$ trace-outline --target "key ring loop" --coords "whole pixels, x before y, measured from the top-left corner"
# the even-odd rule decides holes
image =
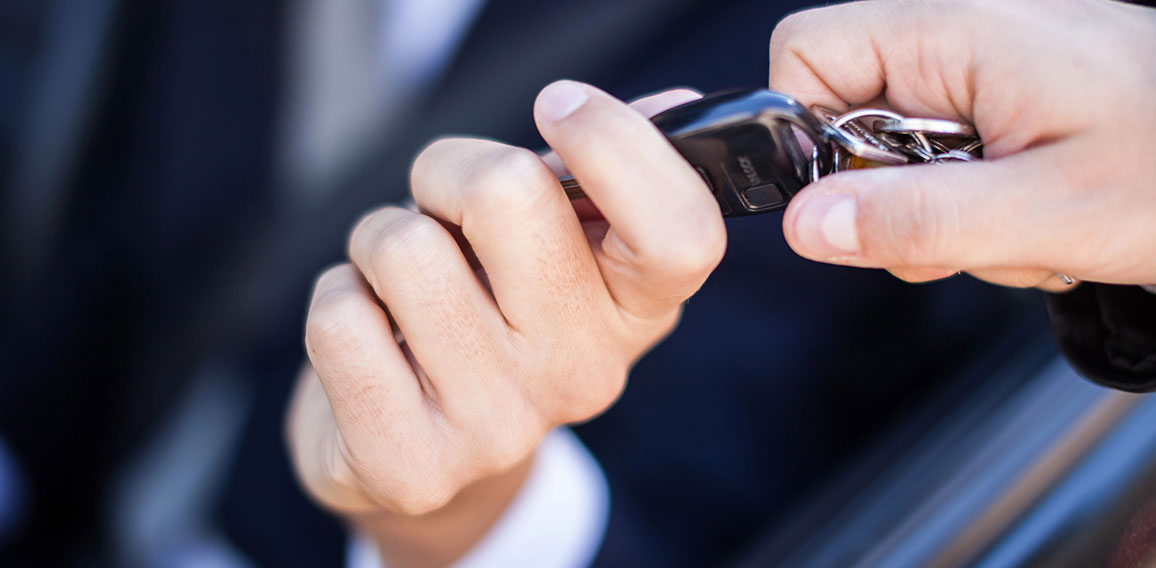
[[[840,114],[822,107],[814,107],[813,111],[826,121],[825,130],[829,142],[837,145],[852,155],[867,160],[884,164],[894,165],[911,163],[910,157],[891,148],[880,140],[862,124],[858,122],[859,118],[874,116],[890,119],[902,119],[902,115],[882,109],[859,109]]]
[[[798,138],[794,135],[796,131],[807,137],[812,145],[811,155],[805,170],[798,170],[800,177],[806,175],[810,177],[810,183],[835,170],[835,154],[832,148],[827,134],[828,126],[812,113],[803,108],[796,100],[784,97],[783,103],[794,112],[783,112],[779,109],[769,108],[758,116],[758,120],[770,131],[780,130],[782,121],[793,127],[785,129],[783,139],[791,142],[798,149]]]

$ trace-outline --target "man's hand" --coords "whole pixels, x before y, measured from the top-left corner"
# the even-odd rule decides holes
[[[433,143],[416,159],[411,176],[412,195],[420,212],[389,206],[365,216],[354,228],[348,247],[351,263],[327,270],[317,281],[305,331],[310,363],[300,379],[288,424],[288,437],[299,478],[316,500],[351,519],[376,538],[391,564],[447,564],[480,537],[517,490],[537,443],[553,426],[587,419],[605,410],[619,395],[632,362],[675,327],[683,303],[722,259],[726,235],[717,204],[699,177],[644,116],[698,96],[681,90],[639,101],[635,110],[592,87],[561,81],[542,91],[534,113],[542,135],[558,155],[543,159],[530,151],[484,140],[448,139]],[[579,180],[592,203],[570,204],[548,162],[564,165]]]
[[[783,227],[790,245],[803,256],[822,261],[887,269],[910,281],[934,279],[964,270],[998,284],[1062,289],[1055,272],[1086,280],[1131,284],[1156,283],[1156,160],[1152,144],[1156,130],[1156,10],[1101,0],[977,0],[973,1],[877,0],[803,12],[787,19],[775,30],[771,43],[770,86],[806,102],[841,109],[865,104],[883,96],[892,108],[909,115],[959,119],[974,123],[985,142],[985,161],[853,171],[827,177],[800,193],[788,208]]]

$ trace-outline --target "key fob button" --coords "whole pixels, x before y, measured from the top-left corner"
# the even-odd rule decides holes
[[[779,185],[774,183],[767,183],[769,184],[760,185],[747,188],[740,193],[741,197],[745,205],[749,211],[756,212],[777,207],[784,206],[787,200],[786,196]]]

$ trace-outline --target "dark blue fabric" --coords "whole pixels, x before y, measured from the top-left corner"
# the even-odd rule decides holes
[[[240,246],[273,206],[269,173],[281,40],[278,2],[180,1],[123,1],[110,33],[108,78],[87,99],[101,104],[87,130],[76,132],[83,153],[66,192],[70,197],[52,217],[52,250],[35,271],[4,280],[2,300],[4,377],[0,377],[0,430],[28,475],[30,516],[12,548],[1,552],[0,565],[69,566],[81,559],[109,561],[107,524],[108,488],[128,457],[167,416],[197,361],[189,339],[175,340],[173,331],[196,316],[187,308],[217,269],[218,259]],[[38,58],[52,46],[38,45],[28,54],[30,66],[45,63]],[[71,18],[69,10],[50,13]]]

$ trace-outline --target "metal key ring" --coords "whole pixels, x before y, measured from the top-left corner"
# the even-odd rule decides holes
[[[881,117],[887,119],[900,121],[906,118],[897,113],[883,109],[869,108],[864,108],[847,112],[834,119],[831,124],[836,128],[840,128],[853,120],[869,117]]]
[[[836,155],[830,144],[830,139],[826,123],[791,98],[790,103],[799,111],[794,114],[788,114],[765,112],[760,114],[757,120],[765,125],[769,131],[778,128],[777,122],[782,121],[790,125],[790,139],[795,140],[795,146],[798,147],[798,141],[795,134],[801,134],[810,140],[812,147],[807,172],[811,178],[810,183],[817,181],[819,177],[836,169]]]
[[[812,149],[812,153],[810,165],[810,183],[816,183],[822,175],[820,161],[820,155],[819,144],[816,142]],[[838,152],[837,149],[833,157],[833,167],[837,167],[838,161]]]
[[[874,129],[879,132],[898,133],[908,134],[917,133],[945,136],[972,137],[976,135],[976,131],[974,127],[968,124],[956,121],[944,119],[915,118],[901,117],[877,121],[874,125]]]
[[[956,161],[970,162],[978,159],[972,154],[959,150],[952,150],[934,155],[930,161],[930,163],[940,163]]]
[[[873,116],[884,118],[904,118],[900,115],[883,109],[859,109],[839,115],[828,109],[817,107],[813,110],[828,121],[827,128],[827,138],[854,156],[883,164],[904,164],[912,162],[909,157],[888,147],[880,141],[863,124],[854,121],[861,118]]]

